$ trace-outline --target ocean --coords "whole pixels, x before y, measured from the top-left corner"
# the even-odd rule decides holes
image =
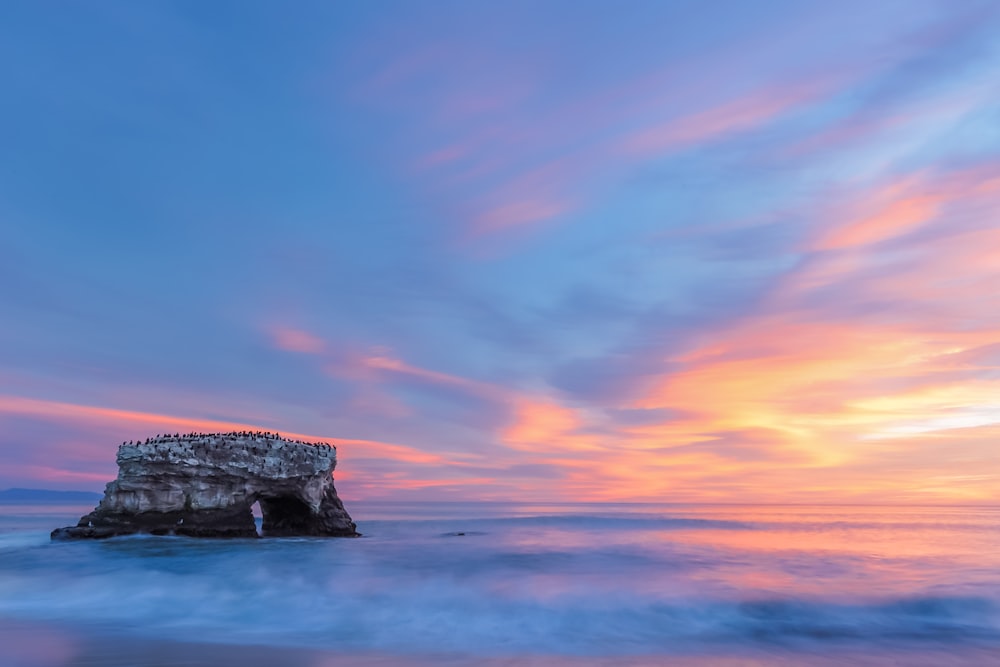
[[[346,504],[364,537],[356,539],[205,540],[141,536],[101,541],[49,542],[50,529],[72,524],[92,507],[0,506],[0,664],[4,667],[120,667],[415,665],[654,665],[746,667],[772,665],[1000,665],[1000,507],[722,506],[718,505],[418,503],[350,503]]]

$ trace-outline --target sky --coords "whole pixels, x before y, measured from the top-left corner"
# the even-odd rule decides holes
[[[44,4],[15,0],[0,10],[0,487],[99,490],[116,475],[116,445],[160,433],[260,428],[337,444],[337,489],[350,499],[700,502],[993,503],[1000,501],[1000,2],[946,0],[559,2],[125,2]]]

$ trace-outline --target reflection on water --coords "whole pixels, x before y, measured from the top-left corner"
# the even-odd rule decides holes
[[[355,540],[290,539],[225,541],[138,537],[99,542],[49,543],[47,530],[70,523],[89,508],[0,508],[0,656],[12,665],[194,664],[212,654],[216,664],[247,664],[281,655],[282,664],[424,664],[675,664],[679,665],[846,664],[1000,664],[1000,509],[988,508],[736,507],[729,506],[425,504],[355,503],[350,508],[366,538]],[[158,662],[143,657],[155,643]]]

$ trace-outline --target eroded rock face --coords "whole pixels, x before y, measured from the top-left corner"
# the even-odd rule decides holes
[[[336,462],[336,448],[324,443],[313,444],[285,439],[276,434],[240,432],[225,434],[196,434],[160,437],[135,444],[123,444],[117,452],[118,478],[107,485],[104,497],[94,511],[81,518],[77,526],[53,530],[52,539],[101,538],[138,533],[169,534],[203,537],[258,537],[251,506],[258,500],[263,514],[262,529],[263,536],[357,536],[356,527],[337,496],[332,475]]]

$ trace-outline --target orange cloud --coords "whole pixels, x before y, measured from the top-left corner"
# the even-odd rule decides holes
[[[985,223],[1000,212],[1000,191],[994,169],[984,168],[931,178],[923,176],[904,179],[861,196],[832,219],[817,246],[838,252],[812,258],[777,285],[759,313],[700,336],[696,346],[665,359],[672,369],[631,407],[670,409],[680,415],[668,422],[625,428],[616,442],[629,448],[629,457],[668,477],[675,493],[690,484],[718,479],[730,494],[742,487],[749,498],[766,498],[778,489],[814,499],[876,498],[901,502],[995,500],[1000,486],[1000,460],[995,455],[995,435],[1000,426],[1000,388],[994,350],[1000,340],[1000,321],[995,304],[1000,275],[1000,232]],[[660,466],[642,452],[643,447],[670,462],[673,453],[696,452],[718,456],[691,477],[673,465]],[[888,261],[873,245],[924,225],[934,242],[909,241]],[[728,433],[748,437],[758,460],[739,458],[744,449],[727,447]],[[635,474],[635,487],[652,491],[657,486],[644,475]],[[885,305],[874,312],[867,302]]]
[[[871,458],[872,442],[898,442],[915,437],[929,437],[943,430],[989,424],[991,396],[1000,395],[1000,387],[990,382],[963,385],[958,377],[945,382],[943,375],[963,368],[962,352],[1000,339],[996,331],[957,332],[881,326],[854,321],[815,321],[790,313],[750,318],[737,326],[705,336],[697,346],[669,360],[681,369],[668,374],[638,401],[621,407],[670,409],[678,415],[661,423],[625,427],[613,425],[598,413],[565,404],[554,397],[518,392],[409,364],[382,351],[362,358],[361,365],[373,371],[407,374],[434,383],[460,387],[512,406],[511,420],[495,433],[503,447],[490,454],[491,466],[523,461],[560,470],[558,481],[518,480],[518,494],[573,500],[638,500],[677,499],[731,501],[736,496],[750,500],[781,500],[790,488],[803,499],[822,501],[838,498],[938,498],[940,491],[914,489],[918,480],[911,474],[874,479],[866,473],[851,477],[848,471],[863,468]],[[969,479],[954,498],[984,497],[987,483]],[[407,476],[407,488],[444,488],[453,482]],[[776,292],[783,301],[801,296],[792,289]],[[496,491],[507,482],[499,475],[488,482]],[[970,451],[986,444],[969,443]],[[961,466],[950,474],[962,476]]]
[[[522,399],[515,404],[515,419],[502,433],[503,440],[509,444],[520,447],[536,447],[543,450],[550,449],[572,437],[572,433],[582,425],[575,411],[550,401]]]
[[[933,389],[919,388],[916,378],[926,374],[940,374],[948,357],[972,342],[987,340],[1000,332],[959,333],[910,331],[851,323],[803,323],[779,317],[749,323],[723,335],[730,341],[726,352],[705,357],[697,349],[688,368],[665,377],[655,390],[640,401],[640,407],[673,407],[695,416],[672,426],[667,434],[682,438],[687,434],[764,429],[774,435],[774,448],[795,448],[808,455],[815,465],[835,465],[854,459],[857,439],[879,434],[916,415],[948,415],[957,407],[996,404],[989,397],[1000,388],[1000,383],[970,383],[959,378],[940,379]]]

